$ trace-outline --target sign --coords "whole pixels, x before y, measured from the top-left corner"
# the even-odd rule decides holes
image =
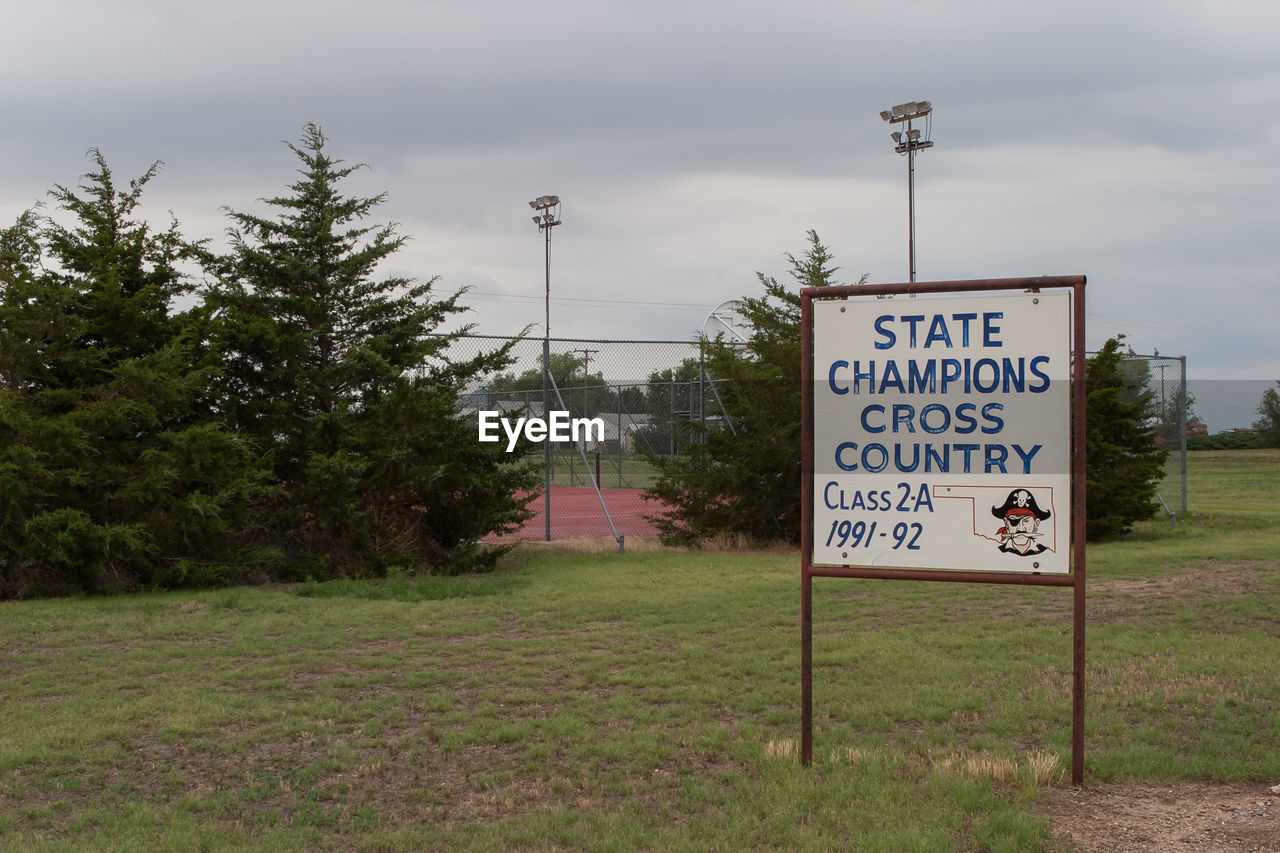
[[[1014,293],[958,298],[813,300],[813,565],[1056,573],[1070,573],[1071,511],[1071,304],[1068,292]]]

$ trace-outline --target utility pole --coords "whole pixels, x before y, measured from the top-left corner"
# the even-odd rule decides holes
[[[583,354],[583,368],[584,372],[583,387],[583,404],[582,417],[589,417],[587,399],[589,371],[589,364],[591,355],[599,353],[599,349],[577,348],[574,352]]]
[[[586,418],[590,416],[588,412],[588,392],[589,364],[591,355],[599,352],[599,349],[577,348],[574,352],[583,354],[583,368],[584,372],[583,383],[583,402],[582,417]],[[590,479],[590,473],[588,470],[584,475],[584,479]],[[582,449],[585,459],[585,438],[584,436]]]

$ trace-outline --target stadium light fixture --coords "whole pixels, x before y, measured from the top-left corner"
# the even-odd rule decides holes
[[[908,231],[909,257],[909,281],[914,283],[916,276],[915,264],[914,175],[914,159],[917,151],[933,147],[933,143],[930,138],[931,128],[932,105],[930,101],[909,101],[880,112],[881,119],[891,124],[906,123],[905,139],[901,130],[891,133],[896,153],[908,156]],[[912,120],[925,120],[925,129],[923,136],[919,129],[912,126]]]

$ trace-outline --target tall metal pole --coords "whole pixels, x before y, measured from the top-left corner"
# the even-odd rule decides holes
[[[909,215],[909,282],[914,283],[916,279],[915,252],[914,243],[914,161],[915,147],[909,147],[908,153],[909,199],[908,211]],[[911,128],[910,121],[907,125],[908,133]]]
[[[549,309],[551,227],[544,227],[545,241],[545,304],[542,389],[543,395],[542,417],[549,420],[550,401],[549,390]],[[551,531],[551,502],[552,456],[551,442],[547,440],[543,442],[544,448],[544,507],[545,541],[550,542],[552,538]]]
[[[1184,513],[1188,512],[1187,497],[1187,425],[1189,403],[1186,370],[1186,355],[1179,356],[1180,366],[1180,386],[1182,396],[1179,407],[1180,411],[1179,422],[1180,446],[1181,508]]]
[[[545,306],[543,356],[542,362],[543,408],[542,415],[545,420],[550,417],[549,368],[550,265],[551,229],[560,224],[559,216],[560,198],[554,195],[545,195],[529,202],[530,207],[536,211],[533,220],[545,237]],[[545,541],[551,541],[551,506],[552,454],[550,441],[544,441],[544,501]]]

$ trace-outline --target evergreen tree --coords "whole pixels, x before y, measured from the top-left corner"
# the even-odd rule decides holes
[[[1252,425],[1259,433],[1257,446],[1266,447],[1280,447],[1280,396],[1275,388],[1268,388],[1264,392],[1257,410],[1261,417]],[[1276,385],[1280,388],[1280,380]]]
[[[26,213],[0,239],[0,563],[6,595],[230,580],[232,537],[245,525],[247,503],[258,487],[254,463],[242,441],[198,417],[209,376],[201,361],[198,312],[173,312],[172,303],[193,288],[178,266],[190,251],[174,223],[158,233],[136,217],[142,190],[158,171],[158,163],[121,191],[99,151],[92,150],[95,167],[78,188],[54,187],[55,216]]]
[[[735,430],[729,430],[715,421],[689,420],[682,424],[689,441],[680,444],[691,449],[686,454],[669,457],[649,456],[659,475],[645,496],[662,501],[670,509],[652,519],[666,542],[695,543],[720,533],[743,534],[758,540],[800,541],[801,362],[800,293],[763,274],[757,274],[765,294],[740,300],[740,311],[755,331],[747,345],[735,345],[721,338],[703,341],[707,373],[718,380],[717,390]],[[819,287],[835,284],[832,256],[815,231],[808,231],[809,248],[800,256],[786,255],[798,287]]]
[[[220,406],[232,423],[271,455],[281,496],[268,510],[273,544],[285,551],[295,573],[319,576],[377,571],[394,561],[451,570],[467,567],[482,556],[475,543],[488,532],[507,530],[526,516],[518,494],[535,486],[531,473],[513,463],[501,446],[478,443],[475,422],[457,417],[460,392],[479,378],[510,363],[509,346],[452,364],[443,355],[450,342],[471,327],[447,336],[434,333],[448,318],[462,311],[457,294],[436,299],[434,278],[421,283],[402,277],[377,277],[377,267],[404,245],[394,226],[363,224],[386,196],[343,196],[338,185],[360,167],[329,158],[320,128],[307,124],[298,145],[288,145],[302,163],[290,194],[266,200],[274,217],[232,211],[231,254],[205,260],[216,281],[208,297],[217,314],[214,332],[226,379]]]
[[[1150,392],[1137,384],[1131,373],[1124,371],[1119,336],[1107,341],[1101,350],[1086,361],[1087,537],[1093,540],[1126,534],[1135,522],[1153,517],[1158,509],[1154,499],[1158,481],[1163,477],[1167,451],[1157,446]]]

